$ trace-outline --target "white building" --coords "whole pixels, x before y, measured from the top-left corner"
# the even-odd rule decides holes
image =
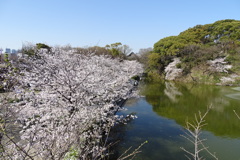
[[[0,48],[0,54],[2,54],[3,50],[4,49]]]

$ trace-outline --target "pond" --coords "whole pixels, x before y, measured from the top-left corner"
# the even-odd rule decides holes
[[[236,87],[216,86],[189,84],[182,84],[170,82],[163,82],[165,83],[146,84],[141,86],[141,93],[142,97],[137,99],[131,99],[126,102],[125,107],[128,109],[121,111],[117,114],[122,114],[126,115],[132,113],[137,114],[138,118],[130,121],[129,123],[118,128],[118,137],[120,142],[113,147],[115,151],[112,159],[118,157],[131,146],[133,149],[138,147],[142,142],[149,141],[139,150],[143,151],[137,155],[135,159],[140,160],[186,160],[187,153],[179,148],[183,147],[192,153],[194,148],[193,144],[181,135],[186,135],[185,131],[186,121],[192,122],[196,113],[200,112],[204,113],[210,105],[211,109],[205,118],[207,125],[203,127],[201,137],[203,139],[207,139],[204,143],[212,153],[215,153],[219,160],[235,160],[240,159],[240,121],[235,114],[233,110],[240,114],[240,88]],[[207,153],[202,151],[202,155],[207,159],[214,159]]]

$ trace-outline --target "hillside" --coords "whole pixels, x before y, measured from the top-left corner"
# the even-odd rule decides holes
[[[155,43],[153,51],[148,57],[147,71],[150,79],[155,79],[156,77],[160,77],[169,80],[204,83],[225,85],[238,84],[240,72],[240,21],[236,20],[222,20],[211,24],[197,25],[182,32],[177,36],[172,36],[164,38]]]

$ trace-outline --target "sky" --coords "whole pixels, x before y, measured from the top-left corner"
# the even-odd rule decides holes
[[[111,43],[119,42],[130,46],[134,52],[138,52],[142,48],[153,47],[154,43],[165,37],[176,35],[185,30],[196,25],[213,23],[218,20],[231,19],[240,20],[240,0],[163,0],[0,0],[0,48],[21,49],[23,44],[32,43],[44,43],[51,46],[62,45],[70,45],[74,47],[104,46]]]

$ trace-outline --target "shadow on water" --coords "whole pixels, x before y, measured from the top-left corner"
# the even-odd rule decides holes
[[[127,102],[125,106],[129,110],[125,111],[122,111],[118,114],[129,114],[133,112],[137,113],[138,118],[133,120],[128,124],[119,128],[118,133],[121,138],[119,143],[115,146],[115,158],[120,155],[131,146],[136,149],[141,143],[147,140],[149,143],[144,145],[141,150],[143,151],[134,159],[155,160],[176,160],[187,159],[184,152],[179,147],[184,147],[192,151],[193,147],[191,143],[179,135],[184,134],[184,127],[186,123],[186,120],[191,121],[194,119],[194,114],[199,111],[203,113],[206,111],[208,105],[213,107],[206,117],[207,126],[205,126],[202,134],[203,138],[207,138],[206,145],[209,146],[211,151],[216,152],[219,159],[238,159],[240,156],[239,150],[240,146],[240,121],[233,112],[234,109],[238,113],[240,113],[240,101],[236,97],[230,95],[240,95],[240,88],[188,84],[182,84],[169,82],[152,84],[146,84],[142,86],[141,92],[144,97],[138,99],[129,103]],[[207,160],[210,157],[206,157]]]

